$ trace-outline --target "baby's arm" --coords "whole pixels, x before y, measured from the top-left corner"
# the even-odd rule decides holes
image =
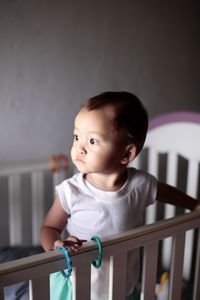
[[[78,249],[82,244],[83,240],[79,240],[78,238],[70,236],[69,238],[64,241],[61,240],[61,233],[66,223],[68,218],[68,214],[64,211],[60,203],[58,196],[57,196],[52,206],[46,216],[41,226],[40,235],[40,237],[41,243],[45,251],[48,251],[53,249],[57,246],[65,246],[69,247],[72,251],[77,251]]]
[[[158,182],[157,196],[157,200],[164,203],[168,203],[173,205],[191,210],[200,209],[200,202],[181,191],[176,188],[164,183]]]

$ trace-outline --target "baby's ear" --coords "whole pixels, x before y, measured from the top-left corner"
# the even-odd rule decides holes
[[[121,163],[125,165],[129,164],[132,160],[133,161],[136,156],[137,152],[137,149],[135,145],[134,144],[130,144],[125,147],[124,155],[121,160]]]

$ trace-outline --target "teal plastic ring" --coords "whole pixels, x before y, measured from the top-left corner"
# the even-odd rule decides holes
[[[96,242],[98,246],[99,253],[98,254],[98,259],[96,263],[96,261],[92,261],[92,265],[96,268],[100,268],[102,262],[103,250],[101,241],[99,237],[98,236],[94,236],[90,239]]]
[[[56,246],[56,250],[57,250],[63,253],[66,259],[67,265],[67,270],[61,271],[62,275],[66,278],[69,278],[71,276],[72,270],[72,264],[69,251],[68,249],[62,246],[58,246],[57,248]]]

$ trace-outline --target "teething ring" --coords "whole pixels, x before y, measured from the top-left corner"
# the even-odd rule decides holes
[[[67,265],[67,271],[63,270],[61,271],[62,275],[66,278],[69,278],[71,276],[72,270],[72,264],[70,256],[69,251],[68,249],[62,246],[58,246],[57,248],[56,246],[56,250],[62,252],[66,259]]]
[[[94,236],[90,239],[96,242],[98,246],[99,253],[98,254],[98,259],[96,263],[96,261],[92,261],[92,265],[96,268],[100,268],[102,261],[103,250],[101,241],[99,237],[98,236]]]

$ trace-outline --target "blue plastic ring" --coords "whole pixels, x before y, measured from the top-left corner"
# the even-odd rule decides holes
[[[67,270],[61,271],[62,275],[66,278],[69,278],[71,276],[72,270],[72,264],[69,251],[68,249],[62,246],[57,246],[56,249],[57,250],[63,253],[66,259],[67,265]]]
[[[98,259],[96,263],[96,261],[92,261],[92,265],[96,268],[100,268],[102,262],[103,250],[101,241],[99,237],[98,236],[94,236],[90,239],[96,242],[98,246],[99,253],[98,254]]]

